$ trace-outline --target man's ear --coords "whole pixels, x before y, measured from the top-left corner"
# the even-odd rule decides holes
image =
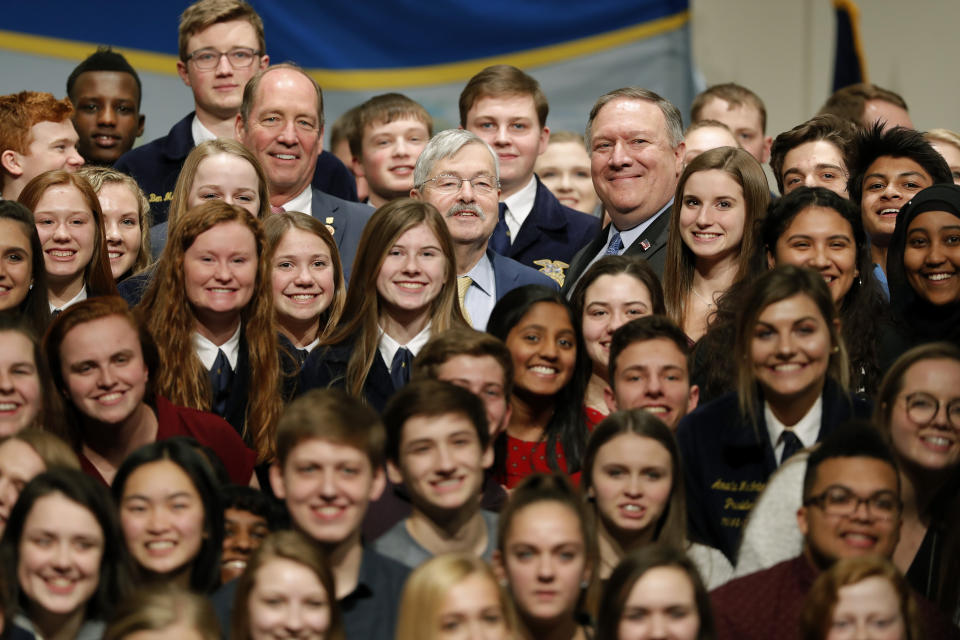
[[[684,142],[681,141],[674,150],[675,156],[675,174],[678,180],[684,169],[684,159],[686,146]]]
[[[269,472],[269,477],[270,485],[275,496],[281,500],[285,499],[285,486],[283,478],[283,473],[279,463],[275,461],[270,465]]]
[[[766,136],[764,139],[764,143],[762,151],[762,157],[763,159],[761,164],[768,163],[770,158],[773,139],[772,136]]]
[[[12,149],[6,149],[0,155],[0,163],[5,171],[15,178],[20,177],[23,173],[24,169],[23,168],[20,154]]]
[[[806,506],[801,506],[796,513],[798,529],[805,538],[808,533],[809,525],[807,520],[808,510]]]
[[[351,160],[351,169],[355,177],[360,178],[365,177],[365,173],[364,168],[360,159],[354,156],[353,156]]]
[[[694,384],[690,386],[688,397],[687,413],[689,413],[696,409],[699,403],[699,386]]]
[[[235,122],[234,137],[236,141],[243,143],[245,128],[243,119],[242,114],[238,113]]]
[[[383,466],[374,470],[369,496],[370,502],[375,501],[380,498],[386,487],[386,475]]]
[[[184,84],[188,87],[192,87],[191,83],[187,69],[187,63],[181,60],[178,60],[176,65],[177,73],[181,79]]]
[[[495,456],[494,444],[493,440],[491,440],[483,452],[481,459],[482,469],[489,469],[493,465]]]
[[[538,156],[544,153],[549,143],[549,137],[550,131],[549,127],[545,126],[541,130],[537,153]]]
[[[404,479],[400,470],[393,462],[388,460],[386,464],[386,471],[388,479],[394,484],[402,484]]]
[[[611,413],[619,410],[618,404],[614,392],[609,385],[605,387],[603,392],[606,405]]]
[[[138,138],[142,136],[144,132],[145,124],[145,114],[140,114],[139,117],[137,133],[136,138]]]

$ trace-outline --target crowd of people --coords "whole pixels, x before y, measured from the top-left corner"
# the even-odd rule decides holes
[[[0,594],[4,638],[144,640],[155,637],[348,640],[927,639],[960,637],[960,135],[947,130],[916,131],[903,97],[868,83],[840,89],[812,118],[773,138],[760,97],[737,83],[714,85],[695,98],[687,124],[676,106],[647,88],[625,87],[601,95],[585,119],[585,134],[548,129],[548,100],[532,75],[504,64],[474,74],[459,96],[460,128],[436,132],[427,109],[398,92],[374,96],[331,124],[331,151],[324,151],[323,90],[295,63],[270,64],[261,19],[244,0],[198,0],[181,14],[177,69],[196,106],[165,137],[134,147],[146,120],[139,75],[118,52],[101,47],[68,77],[66,99],[30,90],[0,97]]]

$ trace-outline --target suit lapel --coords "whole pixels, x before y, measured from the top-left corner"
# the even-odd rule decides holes
[[[312,189],[312,216],[325,224],[332,234],[335,242],[339,248],[345,232],[344,229],[346,222],[345,218],[337,215],[339,205],[333,200],[325,197],[324,193],[316,189]]]

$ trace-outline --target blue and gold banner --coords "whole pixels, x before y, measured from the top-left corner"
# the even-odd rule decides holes
[[[488,64],[505,63],[524,68],[541,82],[551,104],[551,126],[582,130],[591,103],[605,91],[626,85],[641,85],[663,94],[685,111],[693,94],[688,0],[566,0],[547,2],[496,0],[448,0],[432,3],[397,0],[350,1],[255,0],[251,3],[263,19],[268,52],[273,62],[294,61],[309,71],[326,91],[329,118],[374,94],[399,90],[424,103],[442,125],[456,124],[456,98],[467,79]],[[0,36],[0,58],[5,51],[37,58],[54,58],[75,63],[104,43],[122,51],[139,71],[170,76],[175,74],[178,17],[189,2],[84,2],[54,0],[38,2],[17,2],[5,7]],[[0,64],[0,92],[6,93],[24,87],[7,87]],[[163,98],[153,95],[145,82],[145,101]]]

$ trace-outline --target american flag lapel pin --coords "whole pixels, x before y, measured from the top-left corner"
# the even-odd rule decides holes
[[[646,239],[642,239],[644,240],[641,240],[640,245],[641,250],[645,252],[647,250],[651,247],[651,243]]]

